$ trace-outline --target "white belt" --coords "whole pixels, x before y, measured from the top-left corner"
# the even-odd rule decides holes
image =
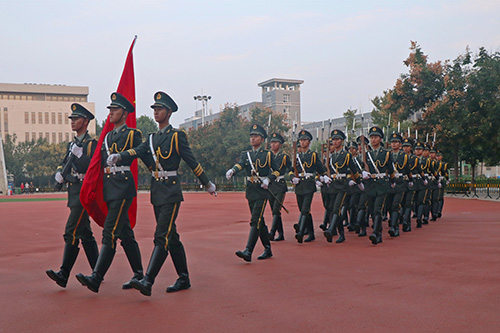
[[[441,176],[439,177],[439,181],[441,181],[445,179],[443,178],[445,177]]]
[[[112,173],[114,174],[118,172],[130,171],[130,166],[112,166],[104,168],[104,173],[108,174]]]
[[[420,178],[420,175],[416,174],[412,174],[412,178]]]
[[[266,178],[268,177],[262,177],[258,176],[260,177],[252,176],[247,176],[247,181],[249,181],[253,183],[258,183],[257,179],[260,179],[261,181]]]
[[[177,171],[175,170],[171,171],[152,171],[152,176],[157,179],[159,178],[162,179],[167,179],[170,177],[178,176],[177,175]]]
[[[283,179],[284,179],[284,178],[283,174],[282,176],[277,177],[275,181],[278,182]]]
[[[398,178],[402,177],[404,175],[400,173],[395,173],[395,177]]]
[[[314,176],[314,174],[312,173],[300,173],[299,176],[299,178],[304,178],[308,179]]]
[[[339,174],[341,173],[337,174],[332,174],[332,178],[335,178],[333,179],[337,178],[338,179],[345,178],[348,176],[346,175],[348,174],[344,173]]]
[[[379,173],[377,174],[373,174],[371,175],[375,178],[383,178],[387,176],[386,173]]]
[[[73,173],[72,175],[77,178],[81,181],[84,179],[85,175],[85,173]]]

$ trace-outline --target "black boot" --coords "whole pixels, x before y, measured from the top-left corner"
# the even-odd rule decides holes
[[[438,208],[437,217],[440,218],[442,217],[442,212],[444,204],[444,200],[439,200],[438,204]]]
[[[333,238],[334,233],[334,229],[336,234],[337,225],[339,218],[337,214],[333,214],[331,221],[327,230],[325,232],[324,230],[324,235],[329,243],[331,243]]]
[[[428,224],[429,218],[430,208],[430,204],[425,204],[423,208],[423,213],[422,224]]]
[[[347,208],[344,204],[341,209],[341,224],[345,227],[347,227],[349,223],[348,218]]]
[[[143,295],[147,296],[151,296],[152,286],[154,283],[155,279],[168,255],[168,252],[164,248],[159,246],[155,246],[154,248],[148,265],[146,274],[142,280],[136,280],[132,279],[129,284],[134,288],[140,291]]]
[[[72,268],[75,262],[79,252],[79,247],[68,244],[65,244],[63,256],[62,266],[58,272],[56,272],[50,269],[46,271],[46,274],[60,286],[64,288],[66,287],[69,275]]]
[[[260,231],[258,230],[256,225],[252,225],[250,231],[248,239],[246,248],[242,251],[237,251],[235,254],[239,257],[243,259],[248,262],[251,262],[251,259],[252,253],[258,238],[259,238],[259,233]]]
[[[336,243],[341,243],[345,241],[344,231],[344,227],[342,223],[337,223],[337,225],[339,237],[336,241]]]
[[[266,247],[265,245],[265,249],[262,255],[261,255],[256,259],[261,260],[268,259],[272,257],[273,255],[271,250],[271,246],[269,245],[267,245]]]
[[[280,215],[278,215],[278,222],[277,227],[278,237],[275,238],[274,241],[282,241],[285,239],[284,236],[284,231],[283,227],[282,216]]]
[[[179,291],[187,289],[191,287],[190,282],[187,266],[187,260],[184,248],[181,242],[180,245],[173,247],[169,247],[169,251],[177,273],[179,277],[173,285],[167,287],[166,292],[170,293]],[[268,235],[268,231],[266,228],[266,236]]]
[[[115,254],[115,250],[111,246],[107,245],[103,245],[99,254],[94,271],[90,276],[86,276],[80,273],[76,275],[77,280],[83,285],[86,286],[90,290],[97,293],[99,289],[100,284],[102,281],[113,260]]]
[[[308,238],[303,241],[305,242],[311,242],[315,240],[315,236],[314,232],[312,215],[309,213],[307,217],[306,223],[308,231],[309,231],[309,236]]]
[[[258,259],[259,260],[267,259],[272,257],[271,245],[270,241],[268,237],[267,226],[261,226],[260,238],[262,243],[263,244],[265,249],[262,255],[259,256]]]
[[[406,208],[404,212],[403,221],[403,232],[411,232],[411,210],[410,208]]]
[[[326,231],[328,228],[328,223],[330,219],[330,210],[326,209],[325,209],[323,222],[319,227],[321,230]]]
[[[359,226],[360,230],[358,237],[364,237],[367,235],[366,230],[366,221],[365,217],[366,211],[363,209],[362,209],[358,211],[357,218],[357,226]]]
[[[431,210],[431,214],[432,216],[431,221],[436,221],[438,217],[438,207],[439,203],[437,201],[433,201],[432,203]]]
[[[303,234],[306,227],[306,222],[307,216],[301,213],[299,218],[299,222],[297,228],[298,229],[296,233],[295,238],[297,239],[298,243],[302,243],[303,241]],[[295,225],[294,226],[295,228]]]
[[[275,234],[277,230],[278,225],[279,215],[273,215],[272,226],[271,224],[271,229],[268,236],[271,241],[274,241]]]
[[[399,235],[399,227],[398,222],[399,224],[398,218],[399,220],[399,214],[397,211],[393,211],[391,215],[391,221],[390,219],[391,226],[388,232],[391,237],[398,237]]]
[[[351,207],[349,211],[349,220],[348,231],[350,231],[350,232],[358,230],[359,233],[359,229],[360,228],[356,229],[356,208],[352,207]]]
[[[144,278],[143,271],[141,256],[140,251],[138,245],[136,241],[125,244],[122,243],[122,246],[125,252],[131,267],[134,274],[131,280],[123,284],[122,289],[132,289],[131,281],[138,281]]]
[[[418,205],[417,212],[416,228],[422,228],[422,219],[424,207],[421,203],[421,205]]]
[[[97,243],[94,239],[94,241],[84,242],[82,240],[82,245],[84,249],[87,259],[92,270],[94,269],[99,255],[99,251],[98,248]]]
[[[374,218],[374,228],[373,232],[369,237],[370,241],[375,245],[379,243],[379,242],[380,236],[379,238],[378,232],[381,231],[381,224],[382,220],[381,216],[377,215]]]

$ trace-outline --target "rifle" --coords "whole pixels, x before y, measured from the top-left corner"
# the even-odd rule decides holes
[[[293,144],[292,142],[293,152],[293,158],[292,163],[295,177],[298,177],[299,175],[297,167],[297,140],[295,139],[296,129],[296,124],[294,124],[294,131],[292,136]]]
[[[67,160],[62,169],[61,174],[63,176],[64,180],[70,182],[75,181],[74,177],[70,176],[71,169],[74,163],[77,159],[75,155],[71,153],[71,148],[67,159]],[[64,183],[55,182],[54,188],[56,191],[60,191]]]
[[[364,170],[369,173],[370,172],[369,169],[367,162],[366,155],[365,138],[363,130],[364,117],[362,113],[361,115],[362,122],[361,125],[361,150],[362,158],[364,165]]]
[[[268,146],[269,144],[269,133],[270,135],[269,131],[271,123],[272,113],[270,113],[269,116],[267,129],[266,131],[268,136],[266,142],[266,150],[270,149],[269,148]]]
[[[331,177],[331,172],[329,164],[330,164],[330,160],[329,153],[330,155],[329,148],[329,138],[331,130],[331,121],[329,120],[328,138],[326,140],[326,144],[324,144],[325,148],[325,166],[327,171],[327,175],[330,179]]]

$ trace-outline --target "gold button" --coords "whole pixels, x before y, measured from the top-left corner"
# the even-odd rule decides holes
[[[107,175],[107,178],[110,178],[110,175]]]
[[[128,180],[128,177],[125,177],[126,180]]]

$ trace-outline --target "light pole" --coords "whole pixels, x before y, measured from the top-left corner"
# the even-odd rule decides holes
[[[209,100],[211,99],[211,96],[203,95],[196,95],[198,96],[194,96],[194,100],[201,101],[202,103],[202,126],[204,126],[204,123],[205,113],[208,101]]]

